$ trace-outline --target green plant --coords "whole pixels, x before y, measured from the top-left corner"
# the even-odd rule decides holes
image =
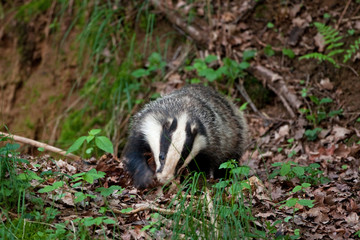
[[[195,59],[193,65],[185,67],[185,70],[189,71],[196,70],[198,76],[203,77],[210,82],[221,79],[222,79],[224,75],[228,79],[228,83],[232,85],[234,83],[235,79],[239,77],[243,77],[245,74],[244,70],[248,68],[251,65],[247,62],[255,56],[256,52],[253,50],[248,50],[243,52],[243,59],[241,63],[239,63],[231,59],[227,58],[222,59],[223,64],[224,65],[216,69],[215,69],[210,66],[213,62],[219,59],[214,55],[209,55],[204,59]],[[194,83],[200,81],[197,79],[192,79],[191,82]]]
[[[325,26],[327,25],[317,22],[314,23],[314,24],[318,31],[323,37],[325,41],[326,49],[324,49],[328,52],[326,54],[320,53],[310,53],[303,56],[299,58],[300,60],[305,59],[316,59],[321,62],[322,61],[327,61],[331,63],[336,67],[338,68],[340,67],[336,61],[335,62],[334,56],[343,52],[345,51],[343,49],[339,49],[344,43],[340,42],[340,40],[344,37],[340,36],[340,35],[339,31],[335,29],[330,26]]]
[[[265,56],[266,55],[270,57],[275,55],[275,52],[272,48],[272,46],[268,44],[264,49]]]
[[[24,202],[24,197],[27,189],[31,186],[27,178],[23,178],[23,176],[18,174],[18,170],[22,164],[30,164],[26,159],[19,158],[19,152],[17,152],[20,146],[18,143],[13,143],[11,137],[5,136],[0,134],[0,205],[6,206],[10,208],[14,205],[18,204],[20,207]]]
[[[289,161],[284,163],[282,162],[273,163],[272,166],[276,168],[273,171],[270,175],[270,179],[274,178],[277,176],[281,176],[286,177],[287,180],[290,180],[296,177],[300,180],[301,183],[309,183],[315,185],[326,182],[329,180],[327,178],[323,176],[323,171],[320,170],[320,165],[316,163],[313,163],[308,166],[300,166],[296,163],[292,161]]]
[[[306,114],[306,118],[310,121],[315,128],[313,129],[309,129],[305,131],[305,135],[309,141],[313,141],[317,139],[317,135],[323,130],[321,128],[317,127],[323,120],[339,115],[342,113],[342,109],[338,110],[333,110],[329,111],[330,103],[334,102],[331,98],[327,98],[327,97],[320,99],[315,96],[311,95],[310,97],[309,95],[310,100],[315,104],[316,108],[313,112],[308,109],[304,108],[300,110],[303,114]],[[305,97],[308,96],[306,92]]]
[[[131,73],[132,76],[136,78],[140,78],[143,77],[148,76],[153,72],[160,70],[162,75],[164,74],[164,70],[166,65],[166,62],[162,60],[162,58],[160,54],[156,52],[154,52],[149,56],[148,61],[149,65],[148,66],[146,69],[142,68],[136,70]]]
[[[282,51],[283,54],[291,59],[295,58],[295,53],[292,51],[294,50],[283,48]]]
[[[102,131],[99,129],[93,129],[89,131],[88,136],[83,136],[79,138],[71,145],[67,151],[67,154],[78,150],[85,141],[89,144],[92,145],[86,149],[86,154],[90,154],[94,151],[94,147],[96,147],[104,151],[105,152],[112,153],[113,155],[113,145],[112,143],[107,137],[103,136],[98,136],[98,134]]]
[[[149,218],[150,218],[153,220],[149,222],[149,224],[144,226],[141,230],[144,231],[148,230],[149,232],[153,234],[160,229],[161,222],[160,219],[160,214],[158,213],[152,213],[154,214],[150,214]]]
[[[318,135],[322,130],[322,128],[316,128],[312,129],[307,129],[304,133],[304,134],[309,141],[315,141],[317,139]]]
[[[360,38],[358,38],[354,43],[350,45],[348,49],[346,50],[346,54],[344,54],[344,57],[343,62],[346,63],[353,55],[354,54],[359,50],[360,44]]]
[[[334,57],[339,54],[342,54],[345,50],[340,48],[345,44],[340,41],[344,38],[340,34],[338,30],[335,29],[330,26],[326,26],[324,23],[315,22],[314,24],[318,31],[323,37],[325,41],[326,48],[325,49],[325,53],[321,53],[317,52],[304,55],[299,58],[300,60],[305,59],[316,59],[321,62],[323,61],[327,61],[331,63],[338,68],[341,66],[337,62]],[[346,63],[352,57],[355,52],[359,50],[360,42],[360,37],[354,43],[350,45],[348,49],[346,49],[346,53],[342,55],[343,59],[343,63]],[[350,30],[349,34],[351,35],[354,33]],[[324,16],[325,18],[325,13]]]
[[[105,176],[105,172],[97,171],[96,169],[92,169],[87,172],[84,172],[76,174],[72,176],[75,180],[71,181],[76,183],[72,185],[72,188],[77,188],[81,186],[84,187],[85,183],[93,184],[95,180],[102,178]],[[96,195],[92,194],[87,194],[82,191],[80,192],[76,192],[75,194],[75,198],[74,202],[77,203],[82,202],[89,198],[96,198]]]

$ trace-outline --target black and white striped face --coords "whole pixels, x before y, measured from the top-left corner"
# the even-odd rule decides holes
[[[162,122],[161,122],[152,115],[147,116],[142,126],[142,131],[144,134],[146,140],[149,144],[155,159],[156,165],[156,175],[159,182],[164,184],[173,178],[176,172],[186,167],[189,163],[200,151],[206,147],[206,139],[204,135],[199,134],[196,124],[190,122],[186,113],[182,113],[176,118],[169,118]]]

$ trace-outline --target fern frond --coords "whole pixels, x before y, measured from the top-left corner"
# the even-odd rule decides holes
[[[299,60],[306,59],[316,59],[321,62],[323,61],[327,61],[331,63],[336,67],[339,68],[339,66],[334,59],[330,56],[320,53],[310,53],[300,57]]]
[[[331,57],[337,54],[339,54],[345,51],[343,50],[345,49],[336,49],[332,51],[327,54],[328,57]]]
[[[320,34],[324,37],[325,43],[325,44],[329,46],[325,49],[329,50],[343,45],[343,43],[339,42],[343,37],[340,35],[339,31],[330,26],[326,26],[325,24],[319,22],[315,22],[314,24]]]
[[[360,46],[360,38],[359,38],[351,45],[350,45],[349,49],[346,50],[346,55],[345,53],[343,62],[346,63],[350,58],[351,60],[352,55],[357,51],[359,50]]]

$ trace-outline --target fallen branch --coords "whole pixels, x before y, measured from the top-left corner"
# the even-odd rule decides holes
[[[3,135],[12,139],[17,142],[18,142],[31,145],[39,148],[43,148],[48,151],[58,154],[59,154],[63,156],[68,157],[74,160],[79,160],[80,158],[80,157],[70,153],[71,154],[66,154],[66,151],[63,150],[44,143],[40,142],[27,138],[15,135],[0,132],[0,135]]]
[[[250,66],[249,70],[253,75],[261,79],[265,80],[267,86],[277,94],[292,118],[296,116],[293,110],[294,109],[299,109],[299,107],[303,104],[298,99],[296,95],[289,91],[285,82],[281,76],[268,69],[260,65]]]
[[[150,210],[165,214],[169,215],[177,213],[175,212],[177,211],[166,209],[161,208],[151,205],[142,205],[144,206],[140,206],[140,207],[129,212],[123,212],[117,209],[113,208],[110,209],[115,213],[120,214],[132,215],[139,212],[143,211]]]
[[[150,0],[151,4],[156,8],[162,12],[170,22],[178,27],[185,33],[198,43],[202,45],[206,45],[207,44],[209,39],[208,35],[208,31],[202,29],[194,23],[193,25],[189,25],[187,21],[187,18],[182,16],[176,11],[168,7],[160,0]]]

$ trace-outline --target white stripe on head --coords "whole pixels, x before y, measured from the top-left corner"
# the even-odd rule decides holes
[[[184,147],[186,139],[186,126],[188,118],[187,114],[183,113],[178,117],[177,122],[177,126],[176,130],[172,133],[171,143],[169,147],[168,153],[166,154],[166,158],[164,167],[162,171],[156,175],[158,180],[162,183],[166,183],[168,181],[172,178],[173,178],[176,166],[181,157],[181,153]]]
[[[153,115],[149,114],[144,120],[141,127],[141,131],[144,135],[146,140],[150,146],[156,165],[156,169],[159,169],[161,164],[160,163],[159,159],[160,147],[160,142],[162,129],[162,125],[160,123]]]

